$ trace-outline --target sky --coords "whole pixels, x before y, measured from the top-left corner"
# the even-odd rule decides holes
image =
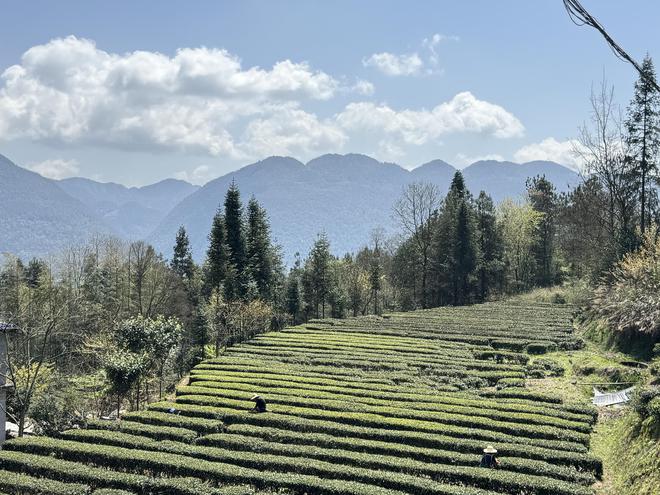
[[[579,125],[589,118],[589,94],[604,78],[614,86],[616,100],[624,107],[630,99],[637,74],[631,66],[617,59],[596,30],[572,24],[560,0],[378,1],[164,1],[27,1],[3,3],[0,36],[0,152],[16,163],[55,179],[77,176],[138,186],[173,177],[200,184],[271,155],[293,156],[304,162],[323,153],[363,153],[411,169],[433,159],[442,159],[460,168],[480,159],[523,161],[551,159],[571,167],[580,166],[571,150]],[[583,4],[636,60],[660,54],[660,1],[583,0]]]

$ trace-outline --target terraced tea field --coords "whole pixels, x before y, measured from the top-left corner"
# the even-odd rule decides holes
[[[68,431],[60,438],[33,437],[10,441],[0,453],[0,490],[7,493],[108,494],[233,494],[275,492],[302,494],[391,495],[477,495],[502,494],[588,495],[602,464],[587,451],[595,414],[590,405],[562,403],[558,398],[529,393],[522,386],[530,353],[577,346],[570,324],[572,307],[508,302],[341,320],[323,320],[262,335],[194,368],[188,384],[176,390],[178,415],[167,413],[173,402],[152,403],[146,411],[126,413],[120,423],[92,421],[86,429]],[[478,468],[482,449],[490,443],[500,451],[500,469]],[[254,392],[266,397],[270,411],[262,414],[248,413]]]

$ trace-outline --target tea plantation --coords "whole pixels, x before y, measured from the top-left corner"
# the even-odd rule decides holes
[[[86,428],[66,432],[59,438],[36,437],[11,440],[0,453],[0,493],[96,494],[235,494],[268,493],[372,495],[480,495],[497,494],[588,495],[603,467],[589,452],[589,438],[596,414],[589,404],[564,404],[559,398],[531,393],[523,387],[531,354],[580,346],[569,324],[573,308],[567,305],[529,304],[511,301],[456,308],[446,308],[344,320],[320,320],[264,335],[229,349],[218,358],[206,361],[193,370],[188,384],[177,389],[175,402],[152,403],[146,411],[125,413],[120,422],[90,421]],[[479,468],[480,452],[487,444],[499,449],[500,469]],[[259,393],[268,400],[268,412],[252,415],[250,397]],[[174,406],[180,414],[167,412]]]

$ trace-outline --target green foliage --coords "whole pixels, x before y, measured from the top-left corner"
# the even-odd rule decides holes
[[[182,225],[177,232],[174,249],[173,250],[173,256],[170,265],[173,271],[184,280],[188,281],[193,279],[195,272],[195,265],[193,261],[188,237],[185,229]]]
[[[551,359],[537,358],[528,366],[528,375],[533,378],[559,377],[564,375],[565,369],[561,364]]]
[[[645,338],[650,339],[649,350],[654,342],[660,337],[660,237],[656,236],[655,230],[651,229],[645,237],[642,245],[638,251],[627,255],[612,269],[611,280],[604,282],[596,289],[592,307],[596,315],[604,319],[612,329],[620,334],[624,339],[637,340]]]
[[[0,489],[3,493],[21,495],[87,495],[89,488],[85,485],[64,483],[54,480],[33,477],[27,475],[4,470],[0,470]]]

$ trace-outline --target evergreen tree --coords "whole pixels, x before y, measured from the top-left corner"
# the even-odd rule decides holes
[[[472,295],[474,283],[474,271],[476,266],[478,254],[475,235],[474,215],[471,196],[465,186],[465,182],[461,172],[457,171],[454,176],[450,188],[434,225],[434,239],[433,254],[434,280],[432,292],[435,305],[451,304],[458,305],[467,303]]]
[[[536,283],[541,286],[551,286],[555,281],[556,275],[555,264],[555,240],[557,208],[557,197],[554,185],[542,175],[527,181],[527,191],[530,203],[533,209],[541,214],[538,229],[537,241],[534,247],[534,253],[536,260]]]
[[[223,290],[229,262],[229,250],[227,245],[227,241],[225,227],[225,218],[221,211],[218,211],[214,217],[210,234],[209,235],[209,246],[204,267],[204,294],[207,298],[214,289],[219,290]]]
[[[326,304],[331,287],[330,272],[330,262],[332,257],[330,253],[330,245],[325,233],[319,235],[314,245],[306,262],[303,282],[308,305],[315,313],[317,317],[325,317]]]
[[[271,244],[269,222],[265,211],[253,196],[248,203],[247,256],[247,266],[252,279],[255,283],[258,291],[258,296],[265,300],[271,300],[273,296],[275,275],[274,270],[274,250]]]
[[[371,256],[369,267],[369,282],[374,306],[374,314],[380,314],[379,307],[379,293],[382,288],[382,277],[383,273],[381,261],[381,256],[380,249],[377,243],[376,243]]]
[[[238,282],[238,294],[242,295],[244,288],[239,286],[247,283],[246,277],[247,273],[246,266],[246,253],[245,238],[243,218],[243,209],[240,197],[240,192],[234,181],[232,183],[226,194],[224,205],[225,209],[224,215],[226,236],[226,243],[229,249],[229,262],[235,268]]]
[[[470,205],[463,199],[458,206],[458,210],[456,214],[453,245],[453,254],[450,265],[450,269],[452,274],[453,290],[453,305],[461,305],[469,302],[472,294],[474,271],[476,267],[477,257],[477,248],[475,243],[473,217]]]
[[[191,253],[189,241],[185,228],[182,225],[177,232],[175,244],[173,251],[173,257],[170,264],[172,270],[184,280],[192,280],[194,273],[194,264]]]
[[[503,271],[503,252],[501,235],[498,228],[495,208],[492,199],[482,190],[475,203],[476,211],[476,218],[477,238],[479,257],[477,269],[479,299],[483,301],[487,299],[489,293],[501,286]]]
[[[303,307],[302,295],[299,276],[292,271],[288,277],[286,289],[286,312],[291,315],[293,325],[300,323],[300,317]]]
[[[660,149],[660,95],[653,84],[656,78],[653,62],[647,54],[642,65],[642,73],[635,85],[633,98],[628,108],[628,117],[626,121],[627,141],[631,160],[635,167],[635,174],[638,181],[640,206],[640,230],[644,235],[649,219],[649,187],[652,179],[658,180],[657,174],[658,168],[656,160]]]

